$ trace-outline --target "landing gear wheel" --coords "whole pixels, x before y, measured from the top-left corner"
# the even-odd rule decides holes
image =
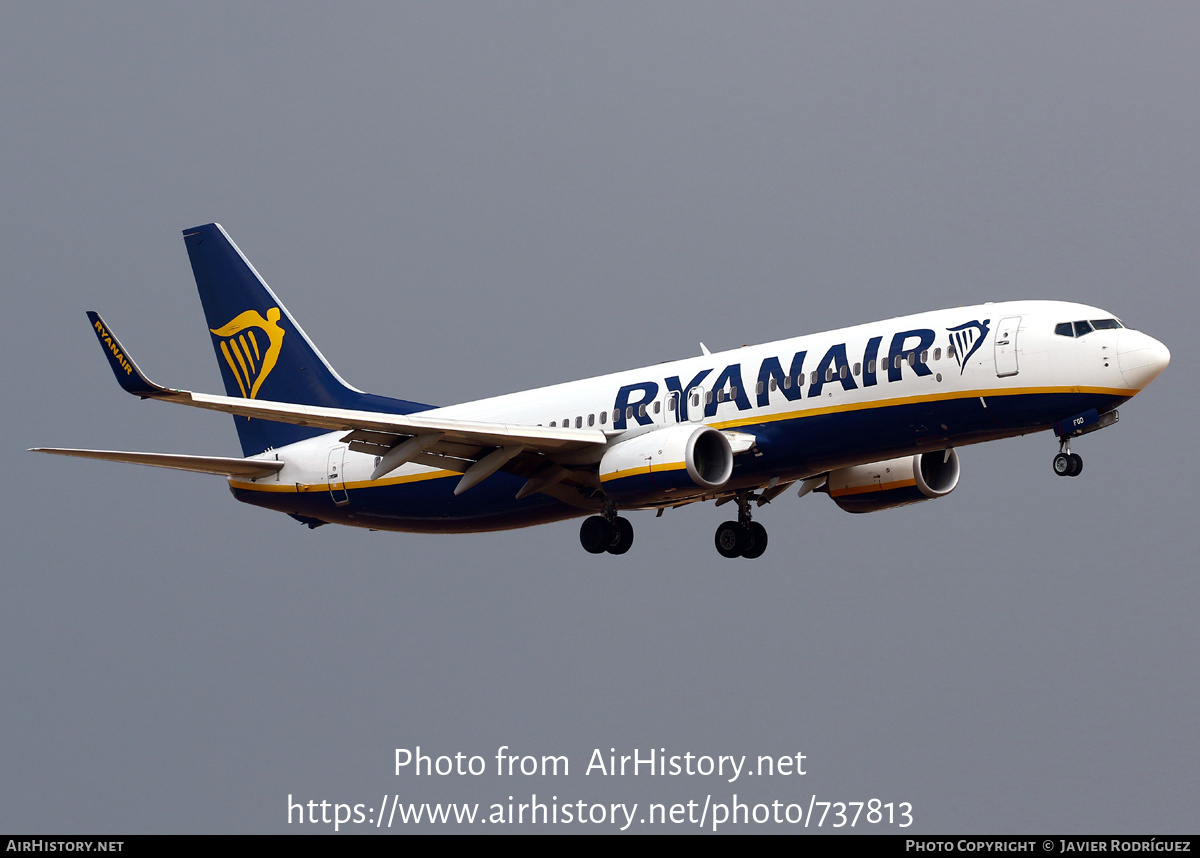
[[[768,541],[768,536],[765,527],[757,522],[751,522],[745,529],[748,545],[742,553],[742,556],[748,559],[754,559],[759,557],[765,552]]]
[[[616,528],[600,516],[591,516],[582,523],[580,530],[580,541],[586,552],[593,554],[600,554],[608,550],[613,541]]]
[[[1078,476],[1083,471],[1083,461],[1081,455],[1072,452],[1069,456],[1072,463],[1072,467],[1068,474],[1070,477]]]
[[[625,517],[617,517],[611,526],[612,536],[609,544],[606,549],[610,554],[619,555],[626,553],[632,545],[634,533],[631,523]]]
[[[1053,469],[1056,475],[1061,476],[1070,476],[1075,467],[1070,454],[1061,452],[1053,458]],[[1082,466],[1080,459],[1080,469]]]
[[[715,545],[717,550],[723,557],[732,558],[742,556],[749,540],[746,531],[735,521],[726,521],[719,526],[715,535]]]

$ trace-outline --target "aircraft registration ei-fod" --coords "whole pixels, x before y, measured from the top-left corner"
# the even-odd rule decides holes
[[[618,511],[673,508],[701,501],[736,502],[737,516],[716,530],[716,548],[723,557],[761,557],[767,545],[767,532],[751,513],[798,483],[798,493],[824,492],[849,513],[871,512],[948,495],[960,480],[957,447],[1049,429],[1059,438],[1054,473],[1077,477],[1083,464],[1070,441],[1118,421],[1117,408],[1156,378],[1171,360],[1166,346],[1096,307],[1056,301],[1015,301],[941,310],[725,351],[646,367],[442,408],[366,393],[344,383],[220,225],[211,223],[183,233],[226,391],[224,396],[166,388],[149,380],[98,314],[87,313],[121,387],[137,396],[233,414],[244,457],[223,457],[38,447],[43,452],[225,475],[236,499],[287,514],[312,528],[328,523],[413,532],[469,532],[516,528],[586,515],[579,537],[587,552],[624,554],[633,542],[633,528]]]

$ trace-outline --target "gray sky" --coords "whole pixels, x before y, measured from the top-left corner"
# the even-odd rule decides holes
[[[9,4],[0,29],[0,215],[6,333],[4,448],[14,469],[2,518],[0,830],[65,833],[287,832],[286,798],[336,802],[529,800],[628,802],[869,800],[912,802],[915,832],[1195,833],[1198,587],[1194,384],[1200,173],[1200,6],[1182,3],[810,4]],[[430,536],[303,528],[284,516],[236,504],[219,478],[35,456],[27,446],[84,446],[233,455],[239,450],[229,418],[135,400],[116,388],[82,312],[99,309],[153,379],[177,387],[221,389],[179,230],[216,219],[222,223],[345,378],[361,388],[441,405],[576,378],[724,348],[947,306],[1019,298],[1073,299],[1103,307],[1170,346],[1173,365],[1107,429],[1076,444],[1088,467],[1077,481],[1052,476],[1050,434],[962,449],[963,481],[950,499],[867,516],[846,516],[825,498],[784,496],[758,513],[772,540],[760,562],[723,561],[711,547],[724,507],[631,515],[638,538],[625,558],[585,556],[573,522],[493,535]],[[703,754],[806,754],[804,778],[602,777],[583,774],[593,748]],[[394,777],[393,749],[420,745],[427,752],[567,754],[572,774],[558,778]]]

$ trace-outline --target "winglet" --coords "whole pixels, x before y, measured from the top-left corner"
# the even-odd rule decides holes
[[[159,397],[175,393],[150,381],[140,370],[99,315],[93,311],[87,311],[87,315],[98,338],[113,371],[121,387],[128,392],[143,398]]]

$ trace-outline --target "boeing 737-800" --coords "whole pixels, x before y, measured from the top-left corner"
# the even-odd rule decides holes
[[[759,557],[767,546],[767,533],[751,512],[796,485],[799,493],[824,492],[845,511],[864,513],[945,496],[960,480],[956,447],[1046,430],[1059,438],[1053,468],[1058,475],[1077,476],[1083,468],[1071,440],[1117,422],[1117,408],[1160,374],[1171,359],[1166,346],[1097,307],[1054,301],[1013,301],[935,311],[692,358],[445,407],[363,393],[341,379],[220,225],[208,224],[183,233],[227,395],[169,389],[149,381],[98,314],[87,314],[122,388],[138,396],[233,414],[244,457],[219,457],[38,447],[38,451],[225,475],[237,500],[282,512],[313,528],[330,522],[381,530],[463,532],[509,529],[586,515],[579,537],[588,552],[624,554],[633,542],[633,527],[619,511],[662,509],[703,501],[736,502],[737,517],[717,527],[715,545],[723,557]]]

